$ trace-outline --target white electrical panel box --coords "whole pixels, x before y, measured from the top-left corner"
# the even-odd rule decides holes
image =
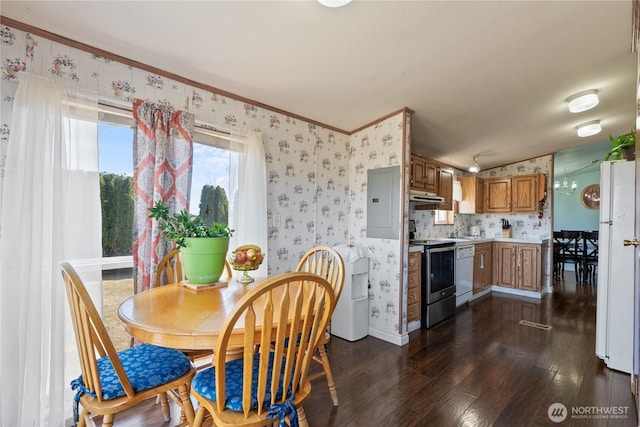
[[[400,166],[394,166],[385,168],[371,169],[367,171],[367,237],[374,238],[399,239],[400,221],[400,190],[401,184],[400,180],[401,174],[401,170]]]

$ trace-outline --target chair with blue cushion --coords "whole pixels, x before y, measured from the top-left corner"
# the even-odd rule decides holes
[[[296,271],[303,271],[317,274],[329,281],[333,288],[337,301],[340,297],[344,281],[345,268],[344,263],[339,253],[331,247],[323,246],[317,246],[308,251],[301,259],[296,267]],[[310,381],[325,375],[327,380],[328,388],[333,401],[334,406],[338,406],[338,398],[327,353],[326,348],[330,341],[330,335],[327,330],[321,339],[317,347],[317,352],[312,359],[321,365],[322,370],[309,376]]]
[[[72,381],[71,386],[76,392],[74,403],[74,418],[80,427],[85,426],[86,419],[90,414],[103,415],[102,427],[111,427],[116,414],[157,395],[161,397],[163,413],[166,421],[170,421],[170,411],[167,395],[175,400],[181,407],[189,423],[193,422],[194,412],[189,393],[190,383],[196,372],[191,362],[184,354],[177,350],[145,344],[117,352],[95,307],[83,283],[74,269],[68,262],[61,264],[62,273],[71,312],[82,375]],[[78,405],[82,405],[82,415],[78,417]]]
[[[273,277],[258,285],[242,297],[224,323],[217,341],[214,356],[214,366],[198,372],[192,382],[191,393],[200,402],[193,426],[200,427],[206,411],[212,414],[214,426],[261,426],[288,421],[291,426],[308,425],[301,405],[310,394],[311,386],[308,375],[311,360],[319,341],[323,337],[336,301],[332,286],[327,280],[315,274],[302,272],[292,272]],[[227,361],[227,350],[242,348],[242,358]]]

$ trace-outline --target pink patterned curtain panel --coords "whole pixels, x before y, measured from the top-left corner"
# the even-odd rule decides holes
[[[156,267],[160,259],[172,249],[173,244],[163,236],[156,222],[149,219],[148,208],[152,207],[156,200],[162,199],[173,211],[188,209],[191,183],[193,146],[192,133],[194,122],[193,114],[174,110],[171,106],[155,104],[137,99],[133,103],[133,114],[136,124],[133,153],[134,161],[134,239],[133,247],[134,287],[136,293],[149,288],[155,280]]]

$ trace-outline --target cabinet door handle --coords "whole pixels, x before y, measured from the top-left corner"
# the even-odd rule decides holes
[[[481,256],[480,269],[484,269],[484,254],[482,253],[479,255]]]

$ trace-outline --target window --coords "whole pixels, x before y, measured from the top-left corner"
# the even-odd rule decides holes
[[[126,117],[120,112],[113,114],[103,112],[98,128],[100,184],[102,211],[103,279],[102,287],[103,299],[103,315],[106,327],[117,349],[122,350],[129,346],[130,338],[122,327],[117,315],[117,309],[121,302],[133,293],[132,265],[133,225],[133,141],[134,133],[132,116]],[[233,155],[230,151],[228,142],[208,133],[194,132],[193,167],[190,201],[190,212],[195,215],[201,215],[206,222],[219,222],[227,224],[229,211],[230,167]]]
[[[207,224],[214,222],[228,224],[230,177],[230,151],[217,145],[202,144],[203,134],[196,133],[194,137],[192,185],[190,199],[190,213],[201,216]]]

